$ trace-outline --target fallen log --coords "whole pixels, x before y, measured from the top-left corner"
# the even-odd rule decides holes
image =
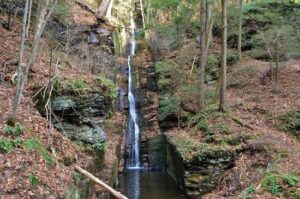
[[[128,199],[127,197],[123,195],[119,192],[115,190],[111,187],[102,181],[97,178],[87,171],[78,166],[75,166],[75,169],[88,178],[94,182],[100,185],[106,189],[116,197],[119,199]]]
[[[254,128],[247,124],[246,124],[239,119],[235,117],[232,116],[231,119],[238,124],[243,127],[247,128],[251,130],[254,130]]]

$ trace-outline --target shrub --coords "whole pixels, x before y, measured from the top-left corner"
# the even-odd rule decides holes
[[[0,151],[5,153],[9,153],[13,151],[14,149],[20,145],[20,141],[19,139],[15,140],[7,139],[9,138],[0,137]]]
[[[4,131],[8,134],[17,136],[21,135],[24,131],[25,129],[22,125],[18,124],[14,127],[10,126],[5,127]]]

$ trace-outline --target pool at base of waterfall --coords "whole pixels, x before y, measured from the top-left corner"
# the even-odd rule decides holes
[[[130,199],[185,199],[182,192],[180,190],[168,175],[165,171],[155,171],[133,170],[126,170],[126,172],[119,174],[119,191]]]

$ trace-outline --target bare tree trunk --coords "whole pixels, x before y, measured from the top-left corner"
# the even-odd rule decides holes
[[[29,0],[29,4],[28,17],[27,25],[26,30],[26,38],[30,37],[29,36],[29,31],[31,20],[32,5],[32,1],[34,0]]]
[[[24,45],[26,33],[26,29],[28,12],[29,4],[29,0],[27,0],[25,8],[23,24],[22,41],[20,49],[20,60],[17,73],[18,73],[18,79],[16,95],[14,104],[10,118],[10,120],[15,120],[20,104],[24,87],[26,83],[28,75],[28,73],[35,61],[38,53],[38,50],[40,39],[47,22],[51,15],[57,2],[57,0],[46,0],[45,5],[41,6],[41,10],[39,16],[34,39],[33,44],[31,51],[29,60],[24,69],[23,68],[23,58],[21,59],[21,55],[23,57],[24,51]]]
[[[207,23],[206,28],[206,48],[205,52],[208,54],[210,43],[212,36],[212,30],[214,22],[213,17],[213,6],[212,4],[213,2],[209,3],[207,3],[207,16],[206,25]]]
[[[238,35],[238,54],[239,60],[241,63],[242,59],[242,21],[243,13],[242,8],[243,4],[243,0],[239,0],[239,20]]]
[[[111,0],[106,13],[106,17],[109,21],[112,16],[111,12],[112,14],[112,9],[114,1],[115,0]]]
[[[146,26],[145,21],[145,15],[144,11],[143,0],[140,0],[140,6],[142,18],[143,26],[144,30]]]
[[[278,39],[276,39],[275,46],[275,57],[276,61],[275,59],[276,62],[274,74],[275,78],[275,92],[277,93],[279,91],[278,78],[279,62],[279,43]]]
[[[12,20],[13,12],[12,8],[9,8],[8,11],[8,19],[7,26],[7,30],[11,31],[12,25]]]
[[[220,103],[219,110],[221,111],[225,111],[225,100],[226,86],[226,82],[227,60],[227,0],[222,0],[222,23],[223,27],[222,42],[222,55],[220,77],[221,78],[220,85]]]
[[[99,8],[99,9],[97,16],[101,19],[105,17],[103,16],[106,16],[107,11],[112,0],[103,0],[101,3],[101,4]]]
[[[22,96],[23,85],[22,83],[24,78],[23,69],[23,59],[25,48],[26,27],[28,16],[28,14],[29,0],[26,0],[24,11],[23,20],[23,26],[21,38],[21,42],[19,52],[19,61],[17,71],[17,84],[15,100],[13,106],[11,115],[9,116],[9,120],[14,121],[16,117],[17,112],[19,108]]]
[[[199,99],[199,107],[201,110],[204,106],[204,88],[205,74],[206,56],[206,51],[205,53],[206,47],[206,13],[205,9],[207,1],[205,0],[201,0],[201,16],[200,27],[201,25],[200,34],[200,55],[199,64],[200,68],[199,81],[199,90],[200,90],[198,95]]]

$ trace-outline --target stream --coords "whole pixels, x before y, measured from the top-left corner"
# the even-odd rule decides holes
[[[128,56],[128,89],[129,111],[128,130],[126,136],[126,159],[125,172],[119,175],[119,185],[118,189],[125,195],[130,199],[178,199],[183,198],[180,190],[173,181],[164,170],[156,171],[151,171],[144,168],[141,163],[140,156],[140,130],[137,111],[136,106],[136,101],[134,84],[133,77],[133,70],[131,65],[131,61],[136,52],[136,48],[135,29],[136,27],[132,11],[130,14],[130,25],[131,29],[130,36],[130,52]]]
[[[130,199],[184,199],[180,190],[166,172],[162,171],[146,171],[140,170],[134,169],[136,170],[129,170],[119,175],[119,190],[126,196]]]

